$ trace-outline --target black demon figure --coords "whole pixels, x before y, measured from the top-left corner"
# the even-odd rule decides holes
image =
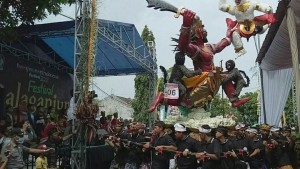
[[[228,60],[226,63],[226,72],[223,72],[222,77],[223,75],[222,81],[222,85],[223,89],[228,97],[231,103],[232,103],[232,107],[236,107],[240,105],[244,104],[249,101],[249,98],[247,98],[239,99],[240,91],[241,93],[242,88],[250,86],[249,85],[250,81],[249,77],[245,74],[245,72],[236,68],[235,67],[235,62],[232,60]],[[246,78],[247,82],[244,79],[244,77]]]
[[[185,54],[182,52],[177,52],[175,55],[175,63],[172,70],[169,80],[169,83],[174,83],[178,84],[179,94],[179,99],[165,99],[164,94],[165,93],[160,92],[150,106],[150,107],[147,112],[153,112],[157,105],[163,101],[165,101],[165,104],[176,106],[180,105],[186,107],[192,106],[193,105],[188,105],[188,102],[184,101],[187,99],[187,90],[182,79],[184,77],[192,77],[198,75],[202,73],[201,69],[195,71],[191,70],[190,70],[184,65],[185,61]],[[163,76],[168,76],[165,70],[161,65],[161,68],[165,75]]]
[[[185,54],[182,52],[177,52],[175,56],[175,63],[174,65],[170,76],[169,83],[174,83],[178,84],[180,97],[179,95],[179,98],[181,102],[186,96],[187,95],[186,88],[182,79],[184,77],[192,77],[196,75],[200,75],[202,72],[202,70],[201,69],[194,71],[190,70],[184,65],[185,61]]]

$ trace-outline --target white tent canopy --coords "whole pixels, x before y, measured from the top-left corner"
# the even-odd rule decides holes
[[[263,85],[264,97],[262,97],[262,101],[266,102],[263,104],[261,111],[263,115],[265,109],[266,117],[266,122],[272,125],[278,125],[285,105],[287,100],[291,85],[295,74],[296,86],[296,91],[298,111],[298,122],[300,122],[300,90],[299,92],[300,83],[299,56],[298,49],[300,49],[300,0],[291,0],[288,11],[282,22],[276,35],[270,46],[266,52],[260,66],[262,70],[263,81]]]

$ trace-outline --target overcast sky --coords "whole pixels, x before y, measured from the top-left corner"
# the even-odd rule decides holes
[[[164,12],[148,8],[146,0],[100,0],[98,10],[98,18],[103,19],[134,24],[141,35],[142,30],[146,24],[153,33],[154,33],[157,53],[157,64],[162,65],[167,68],[172,67],[174,63],[174,54],[172,51],[174,47],[169,45],[175,44],[170,39],[178,34],[182,21],[182,17],[178,18],[174,18],[174,14],[169,12]],[[208,32],[208,41],[211,43],[218,43],[226,34],[226,25],[225,20],[227,17],[234,18],[228,14],[218,10],[218,0],[165,0],[177,7],[181,7],[183,6],[196,12],[203,22]],[[114,76],[112,77],[104,77],[96,78],[95,83],[104,91],[109,94],[113,94],[125,97],[134,98],[134,76]],[[254,72],[249,70],[256,65],[255,60],[257,56],[257,52],[254,41],[254,38],[250,38],[248,43],[246,39],[243,39],[244,46],[248,53],[242,56],[236,60],[236,64],[237,68],[244,70],[251,79],[250,87],[244,89],[244,92],[254,91],[259,88],[258,77],[253,77]],[[236,57],[232,45],[223,50],[221,53],[215,55],[214,61],[215,65],[220,65],[220,61],[223,60],[223,66],[226,60],[233,59]],[[74,6],[67,6],[63,8],[63,14],[74,18],[75,14]],[[70,20],[62,16],[51,16],[41,22],[55,22],[57,21]],[[261,0],[260,2],[270,4],[275,12],[278,2],[277,0]],[[186,66],[192,68],[192,61],[187,57],[186,62]],[[105,97],[106,95],[95,87],[96,92],[98,93],[99,97]],[[266,33],[260,36],[260,40],[262,45]],[[227,2],[233,4],[234,0],[230,0]],[[157,72],[161,77],[161,71]],[[256,13],[257,16],[262,13]]]

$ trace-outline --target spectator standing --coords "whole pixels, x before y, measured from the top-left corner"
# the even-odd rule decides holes
[[[38,157],[35,162],[35,165],[36,169],[48,169],[48,167],[47,156],[46,158],[44,153],[40,153]],[[39,145],[38,148],[40,150],[47,150],[47,146],[43,144],[44,145]]]
[[[42,137],[42,132],[44,129],[45,125],[45,121],[46,117],[44,117],[45,110],[44,107],[40,106],[38,106],[36,111],[35,116],[36,133],[39,139],[40,138]]]
[[[113,119],[111,121],[111,128],[114,130],[115,127],[118,122],[119,122],[118,117],[118,113],[117,112],[113,114]]]
[[[27,102],[23,101],[19,103],[18,107],[17,107],[13,117],[14,120],[12,121],[14,122],[13,127],[19,127],[21,128],[24,121],[28,119],[27,114]]]
[[[51,151],[49,150],[51,149],[44,150],[34,149],[26,147],[21,144],[20,143],[23,136],[23,132],[19,129],[17,128],[13,128],[11,132],[11,141],[5,146],[4,147],[5,153],[6,151],[8,155],[8,159],[6,168],[9,169],[23,169],[25,165],[24,161],[23,160],[23,152],[33,153],[37,154],[45,152],[44,153]]]
[[[35,111],[36,113],[36,109],[35,105],[31,104],[28,104],[27,107],[27,118],[30,124],[36,133],[36,116]]]
[[[73,90],[70,91],[71,98],[69,102],[69,106],[67,110],[67,120],[69,125],[71,126],[72,124],[72,120],[76,119],[75,118],[75,113],[74,111],[75,107],[76,103],[75,105],[75,100],[73,94]]]
[[[100,128],[103,129],[107,129],[108,125],[106,116],[105,115],[105,111],[101,111],[100,114],[101,114],[100,123]]]

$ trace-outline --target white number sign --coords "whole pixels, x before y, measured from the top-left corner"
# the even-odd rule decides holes
[[[165,98],[170,99],[178,99],[179,97],[179,93],[178,84],[174,83],[166,83],[166,87],[165,90],[166,88]]]

